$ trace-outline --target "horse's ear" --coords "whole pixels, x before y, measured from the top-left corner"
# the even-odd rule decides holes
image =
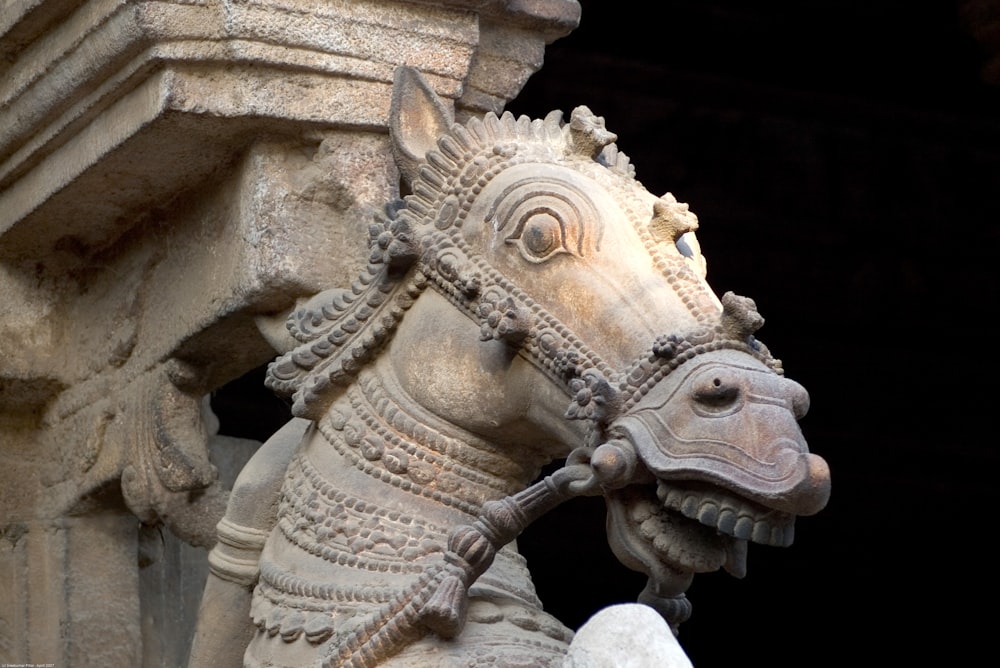
[[[453,115],[416,69],[406,66],[396,68],[390,113],[389,126],[395,160],[406,183],[411,185],[417,176],[417,170],[429,150],[436,148],[438,138],[447,132],[453,122]]]

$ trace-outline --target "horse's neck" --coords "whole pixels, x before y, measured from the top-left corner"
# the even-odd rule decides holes
[[[291,572],[309,581],[312,590],[342,601],[353,599],[360,609],[395,595],[423,573],[443,561],[450,529],[474,522],[484,502],[514,493],[530,483],[538,463],[521,454],[508,452],[424,411],[406,396],[391,376],[390,365],[377,363],[368,368],[331,404],[289,467],[278,515],[278,540],[262,561],[262,579],[267,587],[300,589]],[[518,599],[531,606],[539,605],[522,558],[511,548],[500,552],[494,566],[475,583],[474,591]]]
[[[397,509],[435,521],[439,518],[458,523],[469,523],[477,517],[484,502],[513,494],[531,483],[541,462],[526,452],[513,452],[444,420],[424,409],[407,395],[393,376],[391,363],[381,360],[360,374],[356,383],[341,395],[318,422],[314,449],[337,455],[338,469],[349,468],[359,492],[372,492],[387,505],[400,504]]]

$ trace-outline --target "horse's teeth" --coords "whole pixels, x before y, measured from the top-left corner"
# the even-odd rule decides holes
[[[790,546],[793,542],[794,538],[794,524],[790,524],[784,527],[776,527],[775,530],[772,534],[772,544],[784,547]],[[780,535],[775,536],[774,533],[778,531],[778,529],[781,529]]]
[[[665,504],[670,496],[675,494],[678,492],[673,488],[669,487],[662,483],[657,485],[656,493],[658,498],[661,502]]]
[[[765,522],[758,522],[753,527],[751,538],[754,542],[761,543],[769,543],[773,541],[774,534],[778,532],[779,528],[775,526],[774,530]]]
[[[642,523],[653,515],[653,506],[647,502],[643,501],[632,506],[629,510],[631,520],[637,523]]]
[[[746,562],[747,558],[748,545],[746,541],[742,540],[736,540],[730,542],[727,548],[726,561],[723,568],[731,575],[738,578],[744,578],[747,572],[747,566]]]
[[[665,493],[665,497],[663,500],[665,506],[679,509],[682,505],[685,495],[678,489],[661,487],[661,489],[665,489],[669,490]]]
[[[661,532],[661,524],[657,518],[651,518],[638,524],[640,533],[646,540],[651,540]]]
[[[753,538],[752,536],[755,525],[754,521],[750,517],[744,516],[738,519],[734,527],[732,535],[739,539],[744,540],[752,539],[756,542],[760,542]],[[762,522],[756,526],[766,526],[766,523]]]
[[[665,508],[675,511],[702,524],[715,528],[721,533],[738,539],[776,546],[791,545],[793,532],[792,517],[762,507],[719,490],[692,491],[674,487],[665,481],[661,481],[657,487],[657,495]]]
[[[719,509],[717,505],[709,500],[702,503],[698,513],[697,519],[703,524],[710,526],[715,526],[717,522],[719,514]]]
[[[725,508],[719,515],[717,523],[717,528],[723,533],[731,535],[735,526],[738,517],[735,511],[729,508]]]

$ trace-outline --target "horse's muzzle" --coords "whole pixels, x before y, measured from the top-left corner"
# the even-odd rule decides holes
[[[654,476],[663,481],[697,481],[712,484],[773,510],[796,515],[812,515],[825,507],[830,495],[830,471],[824,459],[809,452],[796,420],[808,409],[808,393],[798,384],[772,372],[747,354],[726,350],[704,354],[688,362],[658,383],[630,410],[609,424],[609,436],[630,442],[639,459]]]

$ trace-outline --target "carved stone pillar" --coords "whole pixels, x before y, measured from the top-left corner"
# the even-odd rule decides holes
[[[393,71],[404,62],[421,70],[438,94],[455,101],[458,118],[501,108],[541,64],[544,44],[571,31],[580,17],[576,0],[391,2],[371,0],[16,0],[5,4],[0,24],[0,455],[0,659],[67,666],[175,665],[186,653],[199,591],[198,561],[171,539],[170,532],[193,545],[208,546],[226,501],[225,485],[218,480],[219,458],[249,447],[215,435],[206,395],[274,356],[261,330],[300,299],[331,285],[347,285],[365,261],[356,238],[367,229],[374,207],[397,195],[399,178],[390,154],[386,129]]]

